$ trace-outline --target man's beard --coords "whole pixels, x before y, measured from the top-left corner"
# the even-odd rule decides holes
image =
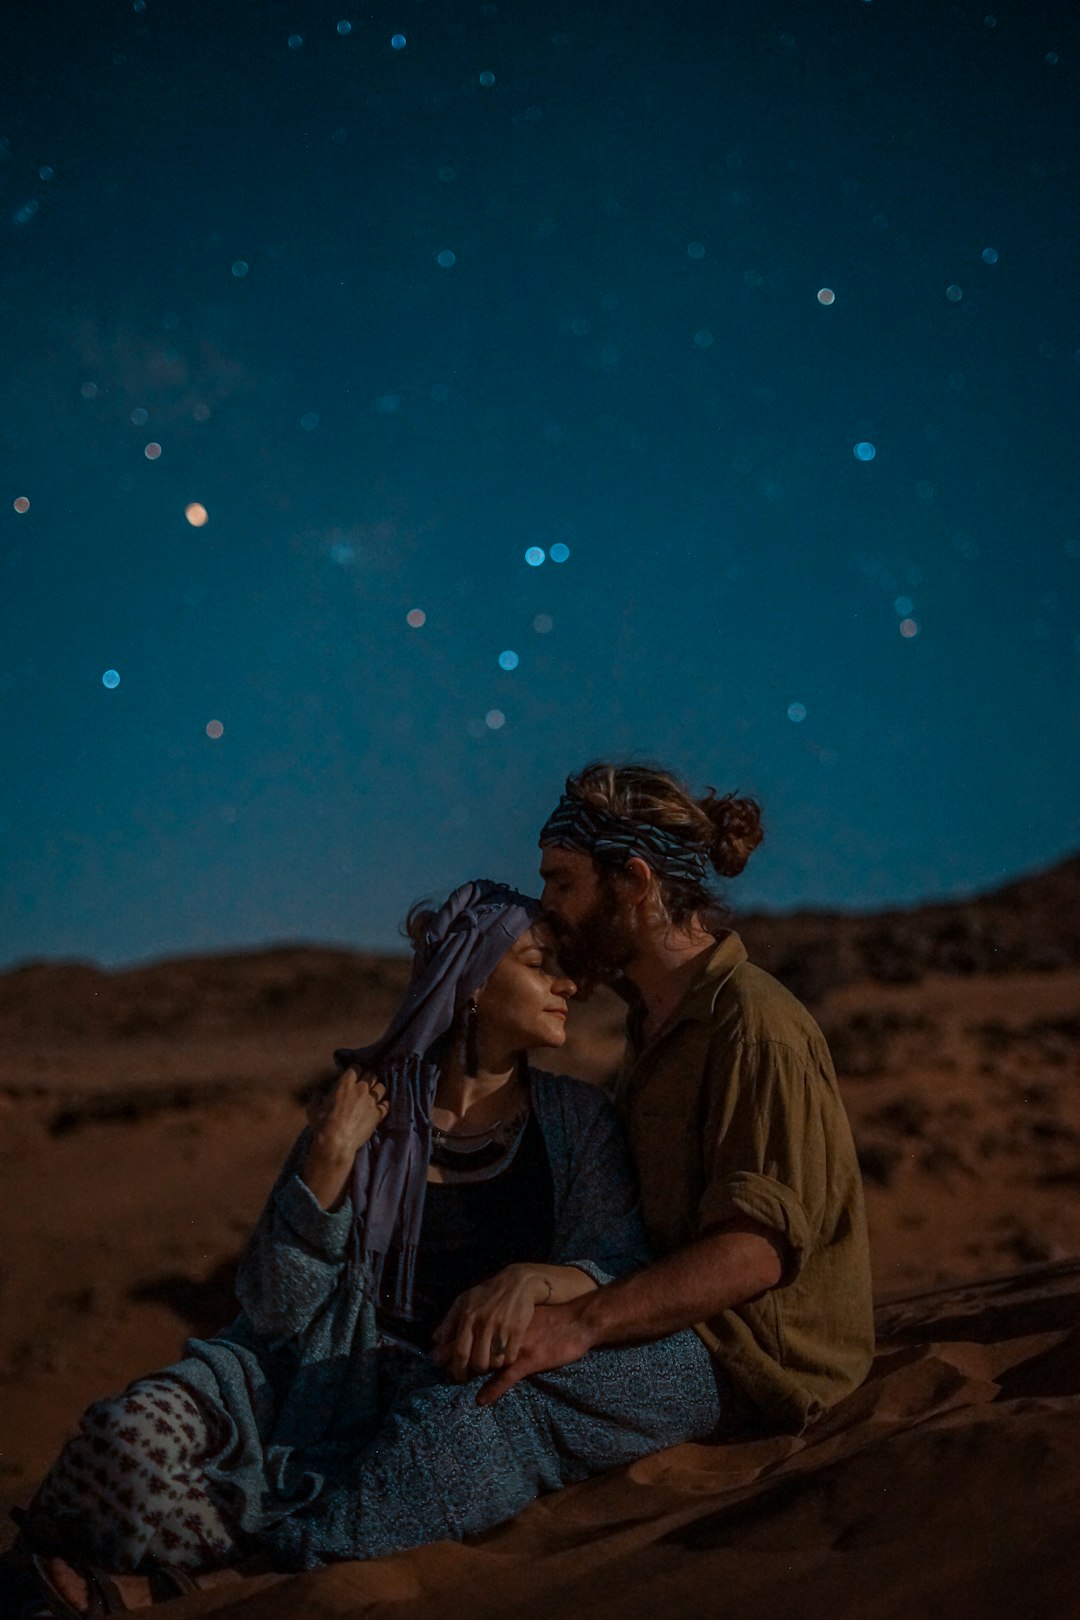
[[[570,976],[578,982],[580,992],[586,992],[597,983],[610,983],[622,976],[637,951],[637,939],[624,914],[617,891],[608,878],[601,876],[598,895],[590,911],[577,924],[568,924],[560,919],[553,919],[553,927],[557,935],[560,961]]]

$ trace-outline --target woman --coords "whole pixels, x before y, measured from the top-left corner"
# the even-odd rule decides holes
[[[673,1443],[714,1435],[723,1414],[710,1356],[692,1331],[642,1347],[599,1350],[569,1367],[528,1379],[492,1406],[475,1402],[485,1374],[510,1362],[536,1308],[564,1302],[638,1267],[648,1259],[623,1143],[610,1105],[596,1088],[528,1068],[526,1049],[562,1046],[572,982],[561,971],[535,901],[484,880],[458,889],[438,913],[413,916],[414,969],[401,1009],[375,1046],[335,1054],[344,1070],[286,1160],[242,1261],[236,1289],[243,1313],[216,1339],[188,1341],[183,1360],[89,1410],[24,1516],[23,1533],[57,1614],[109,1613],[191,1588],[194,1576],[259,1554],[272,1567],[292,1571],[482,1531],[516,1514],[532,1497]]]

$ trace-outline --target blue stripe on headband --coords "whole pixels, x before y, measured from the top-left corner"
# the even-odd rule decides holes
[[[611,855],[624,860],[634,856],[644,859],[659,877],[699,883],[704,881],[709,863],[709,850],[700,844],[693,844],[684,836],[647,822],[620,816],[589,805],[565,793],[541,831],[538,843],[572,848],[596,857]]]

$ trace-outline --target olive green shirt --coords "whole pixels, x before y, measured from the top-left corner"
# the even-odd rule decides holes
[[[874,1346],[869,1250],[861,1182],[852,1135],[824,1037],[806,1009],[773,977],[750,963],[738,935],[724,934],[668,1023],[643,1050],[640,1044],[641,1008],[631,1011],[628,1056],[615,1093],[639,1174],[644,1217],[652,1240],[661,1256],[684,1247],[730,1220],[748,1218],[776,1236],[783,1269],[779,1283],[764,1294],[697,1325],[697,1331],[769,1426],[794,1431],[861,1383],[870,1365]]]

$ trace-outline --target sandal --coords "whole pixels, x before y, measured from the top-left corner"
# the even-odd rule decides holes
[[[86,1609],[76,1609],[54,1583],[44,1556],[34,1553],[30,1558],[42,1590],[58,1620],[96,1620],[100,1617],[130,1612],[117,1585],[105,1571],[88,1566],[68,1566],[86,1582],[88,1597]]]
[[[187,1571],[173,1565],[156,1565],[146,1569],[152,1602],[156,1604],[192,1594],[202,1590],[197,1582]]]

